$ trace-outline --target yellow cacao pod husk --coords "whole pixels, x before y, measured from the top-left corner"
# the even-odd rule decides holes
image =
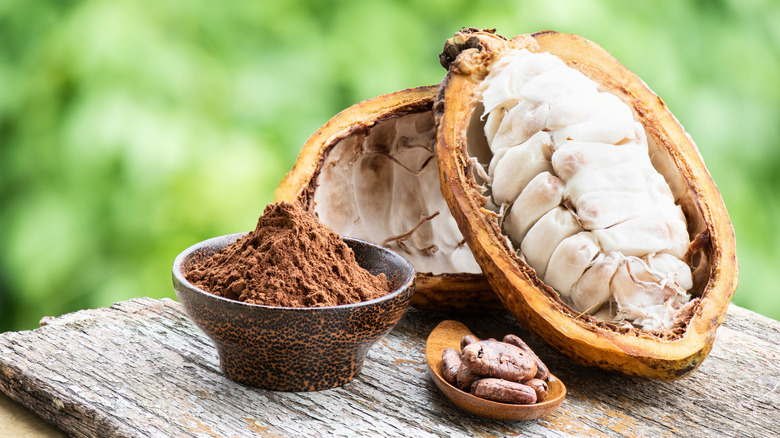
[[[738,273],[734,233],[724,204],[695,144],[663,102],[642,80],[596,44],[579,36],[547,31],[506,39],[486,30],[464,29],[447,42],[439,59],[448,71],[440,86],[434,107],[437,124],[437,144],[442,190],[452,213],[483,271],[504,305],[528,330],[577,363],[626,374],[673,381],[690,374],[707,356],[737,285]],[[546,52],[556,56],[629,106],[635,118],[644,127],[654,167],[662,174],[684,214],[691,243],[684,260],[691,267],[693,279],[692,296],[669,329],[647,330],[597,319],[568,305],[553,288],[543,282],[532,267],[516,253],[508,238],[502,232],[499,213],[489,206],[474,158],[470,153],[485,134],[479,130],[481,113],[480,86],[488,74],[488,67],[510,51],[521,48],[534,52]]]

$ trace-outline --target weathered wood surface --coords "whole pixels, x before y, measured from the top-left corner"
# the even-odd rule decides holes
[[[340,388],[313,393],[281,393],[250,388],[231,381],[220,372],[216,352],[209,339],[190,322],[177,302],[170,300],[135,299],[104,309],[86,310],[48,320],[39,330],[0,334],[0,390],[72,436],[185,437],[322,436],[655,436],[778,436],[780,422],[780,323],[732,305],[709,357],[692,376],[677,382],[667,383],[618,375],[579,367],[524,333],[510,316],[486,318],[411,310],[391,333],[373,347],[360,377]],[[567,386],[570,394],[559,411],[535,421],[507,422],[482,419],[459,410],[440,393],[427,375],[423,345],[428,334],[442,319],[458,319],[482,337],[510,332],[523,335]]]

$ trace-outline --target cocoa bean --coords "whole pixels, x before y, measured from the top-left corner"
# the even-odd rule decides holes
[[[540,379],[545,381],[549,381],[549,371],[545,364],[541,360],[523,340],[517,336],[512,334],[508,334],[503,338],[503,342],[516,346],[520,348],[529,355],[530,355],[535,362],[537,367],[537,372],[534,378]]]
[[[533,378],[537,373],[537,367],[535,361],[520,348],[514,345],[496,341],[487,340],[474,343],[466,346],[461,353],[461,361],[473,372],[482,376],[498,378],[516,382],[522,382]]]
[[[452,385],[456,385],[458,372],[462,364],[460,357],[460,353],[456,350],[452,348],[448,348],[444,350],[442,357],[442,373],[445,380]]]
[[[481,377],[475,374],[469,367],[462,363],[456,376],[456,382],[457,386],[460,390],[468,392],[474,382]]]
[[[479,340],[476,336],[472,335],[467,335],[462,338],[460,346],[461,350],[466,347],[466,346],[479,341]]]
[[[476,396],[485,399],[503,403],[524,404],[529,404],[537,402],[537,392],[532,388],[524,384],[495,378],[484,378],[474,382],[471,387],[471,392]]]
[[[548,387],[547,382],[541,379],[535,378],[524,382],[524,384],[534,389],[536,393],[538,403],[539,402],[543,401],[546,397],[548,393]]]

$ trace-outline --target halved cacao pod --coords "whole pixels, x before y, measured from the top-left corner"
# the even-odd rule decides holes
[[[293,168],[280,183],[275,193],[274,201],[299,201],[323,222],[341,235],[362,239],[396,250],[411,261],[417,270],[416,291],[411,303],[418,308],[434,310],[491,311],[504,309],[484,277],[459,231],[440,190],[438,164],[435,154],[435,126],[432,107],[437,85],[409,89],[381,96],[356,104],[336,115],[310,137],[304,145]]]
[[[441,85],[435,104],[440,170],[443,193],[460,228],[487,278],[507,309],[528,329],[562,353],[581,364],[634,375],[672,381],[690,374],[709,353],[718,327],[737,285],[738,272],[733,229],[718,190],[710,176],[694,143],[658,96],[639,78],[597,45],[581,37],[548,31],[507,40],[489,31],[465,29],[446,42],[440,61],[449,70]],[[678,313],[671,328],[648,330],[595,318],[582,311],[578,311],[562,300],[558,292],[542,281],[538,272],[516,252],[512,242],[502,231],[501,219],[504,212],[491,203],[486,169],[478,169],[492,158],[484,129],[481,83],[486,79],[490,66],[512,50],[525,49],[532,53],[550,53],[597,84],[599,89],[615,95],[630,108],[634,121],[640,122],[646,135],[649,155],[653,167],[663,176],[684,216],[690,243],[684,260],[692,272],[691,298]]]

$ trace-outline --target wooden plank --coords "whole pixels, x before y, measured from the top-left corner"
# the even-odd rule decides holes
[[[176,301],[140,298],[116,304],[108,309],[86,310],[44,321],[45,325],[33,331],[0,333],[0,390],[72,436],[184,437],[291,436],[579,436],[774,436],[780,425],[780,348],[777,342],[780,323],[733,306],[718,333],[712,354],[692,376],[677,382],[667,383],[618,375],[579,367],[526,334],[509,315],[482,317],[410,310],[397,327],[371,350],[361,376],[341,388],[311,393],[288,393],[265,391],[240,385],[222,376],[213,344],[190,321]],[[428,377],[424,357],[424,341],[430,331],[442,319],[458,319],[482,337],[510,332],[522,335],[569,388],[569,398],[558,411],[537,421],[505,422],[484,419],[462,412],[445,399]]]

